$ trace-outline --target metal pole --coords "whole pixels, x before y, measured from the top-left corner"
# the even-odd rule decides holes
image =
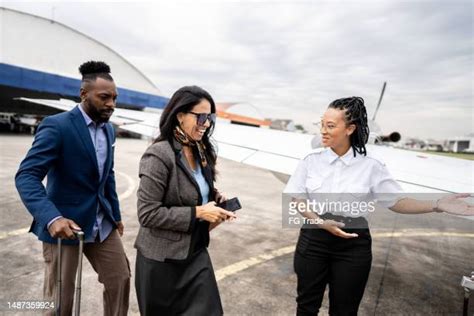
[[[62,279],[61,274],[61,267],[62,247],[62,242],[61,238],[58,238],[57,241],[58,250],[57,271],[57,279],[56,300],[56,316],[60,316],[60,312],[61,292]]]
[[[467,316],[468,315],[469,303],[470,294],[474,289],[474,272],[473,270],[470,277],[464,275],[461,282],[461,285],[464,289],[463,312],[463,316]]]
[[[469,301],[470,291],[469,289],[465,288],[464,293],[465,293],[464,295],[463,312],[463,316],[468,316]]]
[[[74,232],[79,241],[79,254],[78,269],[76,277],[75,297],[74,302],[75,302],[74,307],[74,315],[76,316],[80,316],[81,290],[82,268],[83,251],[84,237],[84,233],[81,231],[76,231]]]

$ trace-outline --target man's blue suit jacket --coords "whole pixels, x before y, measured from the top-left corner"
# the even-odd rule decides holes
[[[108,147],[102,180],[100,181],[98,166],[95,150],[89,131],[81,112],[77,106],[73,110],[45,118],[38,129],[32,146],[20,166],[15,178],[17,189],[23,202],[28,210],[33,216],[33,222],[30,229],[41,241],[52,243],[56,242],[47,231],[47,224],[58,215],[72,220],[79,225],[84,232],[86,238],[90,236],[96,219],[98,204],[112,224],[121,220],[113,167],[114,163],[114,145],[115,139],[114,130],[110,123],[105,124]],[[76,240],[65,240],[64,244],[76,244]],[[45,188],[41,182],[47,174],[47,184]]]

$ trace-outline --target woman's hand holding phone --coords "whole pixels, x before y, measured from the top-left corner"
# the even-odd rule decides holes
[[[204,205],[196,207],[196,217],[207,221],[211,223],[217,223],[222,222],[228,219],[236,219],[236,215],[233,213],[225,210],[217,206],[215,202],[212,201]]]

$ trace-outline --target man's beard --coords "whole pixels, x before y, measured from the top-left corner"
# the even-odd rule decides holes
[[[112,114],[113,114],[113,110],[109,112],[110,111],[103,110],[101,111],[97,110],[96,106],[91,102],[90,105],[90,109],[93,115],[92,119],[98,123],[105,123],[109,122],[109,120]]]
[[[109,122],[110,118],[112,114],[111,112],[110,115],[104,113],[104,116],[99,116],[98,121],[97,119],[98,123],[105,123]]]

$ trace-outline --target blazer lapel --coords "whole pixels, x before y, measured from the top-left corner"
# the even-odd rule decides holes
[[[112,126],[108,123],[106,123],[105,126],[105,132],[107,140],[107,156],[104,168],[102,182],[106,179],[111,167],[112,163],[112,154],[113,150],[112,146],[113,136],[114,131]]]
[[[99,175],[98,168],[98,164],[94,146],[87,126],[81,112],[77,106],[71,111],[71,115],[72,113],[71,119],[76,130],[86,151],[88,152],[89,156],[93,162],[98,177]]]
[[[187,162],[185,157],[182,152],[182,145],[175,141],[174,141],[172,145],[173,149],[175,150],[177,163],[179,167],[183,170],[195,187],[200,197],[202,202],[201,192],[198,184],[194,177],[187,166],[189,165]],[[209,166],[204,167],[200,165],[202,173],[206,181],[209,186],[210,195],[209,197],[209,201],[213,201],[215,196],[214,195],[214,184],[212,178],[212,172]]]
[[[173,139],[171,144],[173,149],[174,149],[176,157],[176,162],[177,164],[184,172],[195,187],[201,199],[200,203],[202,201],[202,197],[201,197],[199,185],[197,183],[194,177],[187,166],[187,162],[183,161],[186,159],[182,151],[182,146],[180,143]]]
[[[199,194],[200,194],[200,191],[199,186],[196,181],[194,177],[189,170],[190,169],[186,166],[187,164],[188,163],[184,162],[185,157],[181,152],[177,154],[177,163],[179,167],[183,170],[195,187]]]

